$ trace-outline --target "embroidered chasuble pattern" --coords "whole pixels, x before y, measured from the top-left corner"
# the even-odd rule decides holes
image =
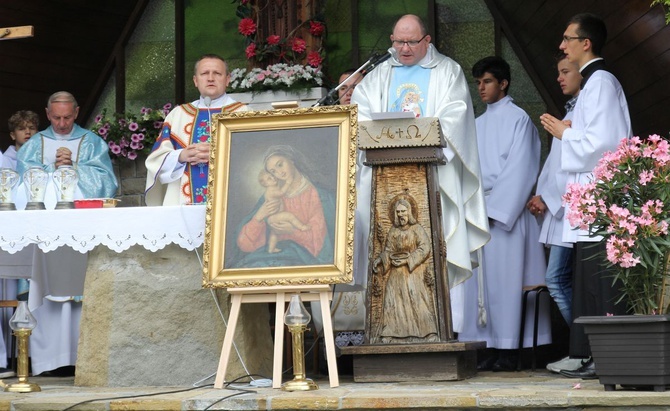
[[[190,103],[181,106],[185,112],[194,117],[192,122],[185,123],[182,131],[185,135],[190,136],[190,140],[186,141],[182,140],[177,133],[173,133],[169,123],[164,126],[160,137],[156,142],[154,146],[154,150],[160,146],[165,140],[170,140],[175,150],[183,149],[190,144],[204,142],[211,143],[211,117],[222,112],[231,112],[236,110],[244,104],[237,102],[222,108],[201,108],[199,109]],[[185,178],[182,183],[181,190],[183,195],[190,198],[190,204],[203,204],[207,202],[208,166],[207,162],[196,165],[187,164],[184,172]]]
[[[430,69],[425,69],[418,65],[413,66],[408,66],[394,67],[389,92],[389,112],[412,112],[416,118],[423,116],[426,111],[426,96],[428,95],[430,76]]]

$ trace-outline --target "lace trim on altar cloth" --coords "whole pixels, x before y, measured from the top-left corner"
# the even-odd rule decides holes
[[[364,344],[365,332],[363,331],[345,331],[343,332],[336,332],[335,339],[335,343],[337,347],[345,347],[351,345],[356,346]]]
[[[137,244],[150,251],[155,252],[173,243],[189,251],[201,246],[204,240],[205,206],[164,206],[162,207],[130,207],[124,208],[22,211],[4,211],[0,218],[0,249],[14,254],[30,244],[35,244],[44,252],[52,251],[62,246],[68,246],[78,252],[86,253],[100,244],[116,252],[122,252]]]

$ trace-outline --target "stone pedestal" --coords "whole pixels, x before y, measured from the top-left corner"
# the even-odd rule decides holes
[[[116,253],[104,247],[97,247],[90,254],[85,286],[75,384],[79,386],[163,386],[190,385],[216,372],[225,332],[224,320],[229,318],[230,295],[224,290],[216,290],[214,294],[222,309],[220,314],[211,290],[201,288],[202,269],[195,252],[171,245],[154,253],[136,245],[122,253]],[[241,311],[234,342],[249,372],[271,376],[273,353],[268,304],[246,304]],[[230,380],[247,374],[234,351],[225,380]]]

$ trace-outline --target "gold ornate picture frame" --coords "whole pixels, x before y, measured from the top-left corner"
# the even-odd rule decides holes
[[[203,287],[210,288],[330,284],[351,282],[353,277],[353,242],[354,234],[357,110],[355,106],[327,106],[323,107],[225,113],[213,115],[213,136],[209,173],[203,265]]]

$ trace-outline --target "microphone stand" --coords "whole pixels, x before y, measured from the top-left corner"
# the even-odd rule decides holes
[[[312,107],[316,107],[324,105],[335,105],[339,100],[339,96],[336,100],[335,97],[340,89],[352,78],[356,76],[359,73],[365,71],[368,67],[372,66],[369,71],[370,71],[379,64],[384,61],[390,57],[390,53],[385,53],[381,55],[373,55],[361,66],[340,83],[339,85],[330,91],[313,105]]]

